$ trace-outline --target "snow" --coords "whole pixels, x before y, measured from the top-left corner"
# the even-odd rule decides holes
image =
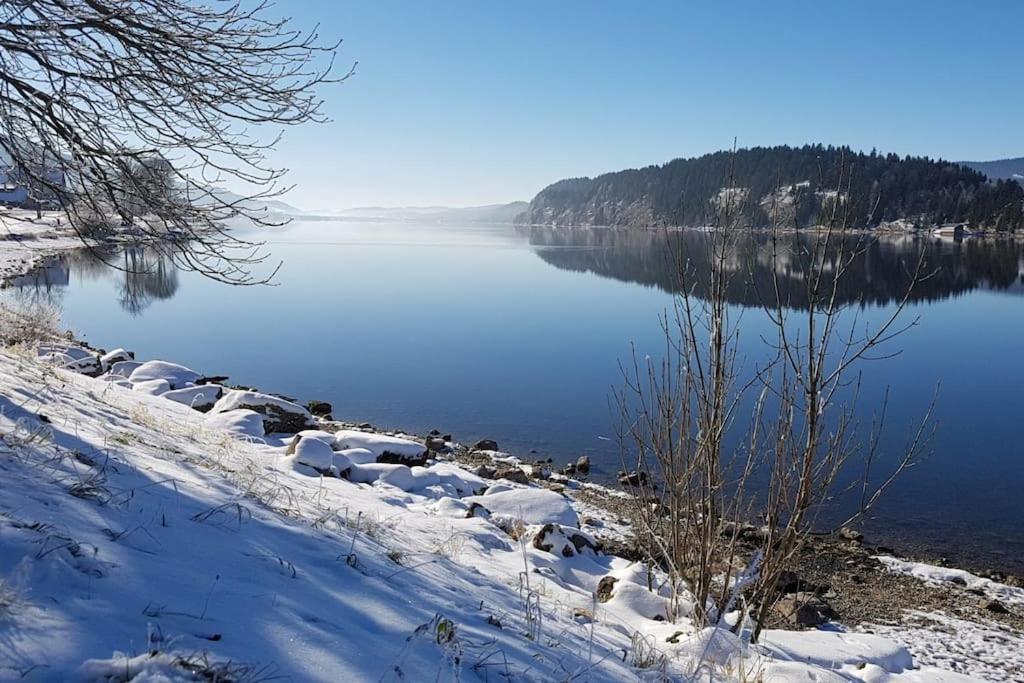
[[[337,451],[336,455],[346,458],[348,462],[359,465],[376,462],[377,457],[373,452],[368,449],[362,448],[350,448]]]
[[[45,257],[83,246],[81,241],[67,224],[62,212],[44,211],[41,219],[36,219],[34,211],[0,207],[0,284],[29,271],[33,265],[40,263]]]
[[[294,456],[297,462],[322,471],[330,470],[334,464],[334,453],[329,444],[317,438],[301,438],[296,446]]]
[[[407,439],[352,430],[341,430],[335,433],[336,448],[340,450],[355,448],[361,448],[373,452],[377,458],[386,454],[391,454],[403,457],[417,458],[423,455],[426,450],[424,445]]]
[[[769,653],[780,659],[809,663],[825,669],[838,669],[848,665],[876,664],[887,672],[898,673],[913,667],[913,660],[906,648],[893,641],[870,634],[819,630],[802,631],[766,630],[762,636],[760,643]]]
[[[555,523],[570,527],[579,527],[578,517],[568,499],[557,493],[545,489],[521,488],[466,498],[467,502],[476,502],[484,507],[493,515],[520,521],[528,525],[541,525],[547,523]]]
[[[550,681],[690,680],[699,668],[702,680],[736,680],[742,670],[761,672],[744,680],[932,682],[963,680],[934,667],[956,668],[954,647],[941,648],[942,638],[896,627],[875,634],[834,631],[766,632],[762,646],[720,629],[695,630],[688,620],[655,621],[667,604],[664,577],[643,565],[589,550],[568,557],[532,546],[544,523],[560,524],[550,532],[563,541],[579,531],[574,500],[537,486],[517,486],[471,496],[487,483],[449,461],[417,467],[354,460],[375,456],[389,436],[365,435],[360,445],[311,429],[286,456],[291,439],[262,438],[262,414],[239,408],[205,415],[181,403],[61,370],[0,350],[0,634],[0,679],[173,681],[201,679],[335,681]],[[1006,631],[997,644],[981,632],[962,643],[1019,665],[1022,639]],[[292,460],[325,463],[350,462],[352,481],[287,464]],[[1014,670],[984,661],[959,671],[999,679]],[[617,578],[610,602],[598,603],[593,592],[605,575]],[[517,539],[499,526],[503,515],[528,525]],[[495,522],[469,512],[474,502],[494,512]]]
[[[1024,588],[1010,586],[971,573],[965,570],[936,566],[918,562],[907,561],[889,556],[875,556],[889,571],[915,577],[931,584],[941,584],[946,583],[955,584],[984,593],[985,595],[1006,605],[1024,606]]]
[[[264,434],[262,415],[246,408],[218,413],[208,414],[205,419],[205,423],[208,428],[223,431],[240,436],[245,436],[255,438],[262,438]]]
[[[211,408],[211,413],[218,413],[242,409],[254,410],[261,413],[265,410],[271,413],[276,410],[284,414],[294,416],[309,425],[312,421],[312,417],[308,410],[297,404],[273,395],[250,391],[238,390],[230,390],[221,397]]]
[[[218,385],[212,384],[193,386],[168,391],[162,394],[163,398],[175,401],[196,409],[208,408],[213,406],[223,391],[223,388]]]
[[[139,383],[154,380],[164,380],[170,385],[170,389],[179,389],[189,386],[200,378],[200,374],[181,365],[159,360],[151,360],[143,363],[134,370],[128,378],[134,383]]]
[[[156,396],[168,393],[171,389],[171,385],[166,379],[158,378],[140,381],[133,381],[131,385],[133,389],[147,394]]]
[[[1024,681],[1024,647],[1021,642],[1022,634],[1000,624],[981,624],[949,616],[942,613],[910,609],[905,615],[907,623],[899,626],[870,624],[858,628],[905,644],[917,664],[930,669],[937,675],[937,671],[956,672],[947,676],[971,676],[975,680],[1007,680],[1007,672],[1016,672],[1016,677],[1008,680]],[[961,678],[935,678],[929,680],[964,680]]]
[[[108,374],[113,375],[117,375],[128,379],[134,371],[143,364],[140,361],[121,361],[113,363],[108,370]]]

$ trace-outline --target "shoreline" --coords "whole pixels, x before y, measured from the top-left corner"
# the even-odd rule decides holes
[[[909,646],[919,665],[940,665],[946,660],[933,657],[934,642],[948,625],[943,619],[972,624],[989,640],[997,631],[1024,643],[1024,591],[1016,578],[1004,578],[1002,584],[978,575],[888,556],[859,540],[830,537],[813,537],[797,568],[798,585],[815,585],[815,595],[835,609],[838,621],[859,633],[877,633]],[[371,438],[398,439],[426,445],[430,439],[443,438],[444,447],[432,455],[434,463],[449,463],[495,487],[510,481],[516,490],[543,490],[566,497],[579,517],[579,527],[603,547],[607,558],[637,559],[630,546],[628,514],[621,502],[626,492],[554,472],[555,464],[520,458],[496,449],[474,449],[444,435],[412,435],[401,431],[376,429],[372,425],[318,417],[304,428],[322,433],[359,432]],[[158,404],[179,410],[170,400],[135,389],[133,383],[82,379],[89,386],[103,387],[101,393],[114,392],[117,402],[133,407],[128,412],[152,413]],[[302,442],[272,434],[265,442],[266,448],[278,454]],[[207,385],[207,379],[194,372],[196,387]],[[172,432],[156,429],[156,434],[173,441]],[[201,422],[206,419],[199,410],[188,412]],[[242,441],[255,445],[261,438],[245,436]],[[91,348],[69,338],[68,345]],[[55,255],[52,249],[38,258]],[[822,633],[811,630],[791,633]],[[0,357],[6,362],[6,351]]]
[[[84,247],[81,241],[69,229],[57,230],[53,223],[59,212],[46,212],[40,221],[31,216],[16,217],[23,231],[18,242],[23,248],[13,256],[0,249],[0,293],[11,287],[18,278],[30,275],[45,266],[47,260]],[[904,559],[942,567],[950,567],[941,550],[929,547],[925,541],[902,540],[886,541],[875,545],[880,554],[894,555]],[[959,562],[956,566],[984,577],[1006,577],[1024,583],[1024,573],[1017,574],[1020,570],[1015,567],[993,567],[991,563]],[[545,467],[559,473],[570,461],[560,464],[549,459],[539,460],[520,455],[515,456],[519,462],[538,468]],[[623,493],[624,487],[614,485],[615,476],[609,472],[606,481],[587,482],[615,493]],[[422,441],[423,436],[397,427],[378,428],[374,425],[373,430],[378,433],[400,433],[409,434]],[[91,343],[67,333],[69,342],[92,349]],[[117,245],[118,241],[100,242],[102,246]],[[649,228],[621,228],[608,225],[608,229],[636,229],[645,230]],[[339,421],[338,424],[353,426],[364,424]],[[8,211],[12,213],[35,214],[26,210]],[[700,230],[700,228],[668,228],[672,230]],[[0,247],[8,245],[6,240],[0,240]],[[914,234],[930,233],[925,229]],[[586,229],[596,226],[578,226]],[[318,399],[306,397],[314,402]],[[911,234],[907,233],[885,233],[890,234]],[[1,223],[6,216],[0,216]]]

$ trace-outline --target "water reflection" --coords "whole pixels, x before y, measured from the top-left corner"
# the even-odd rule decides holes
[[[76,250],[48,259],[32,272],[14,279],[12,284],[22,300],[29,299],[53,306],[59,306],[65,290],[70,283],[71,272],[86,280],[113,278],[117,283],[118,300],[122,309],[134,317],[141,315],[152,302],[172,298],[179,288],[179,273],[169,255],[145,246]]]
[[[1002,290],[1024,295],[1024,242],[1005,240],[969,239],[960,242],[919,235],[854,235],[841,244],[833,240],[826,250],[826,260],[834,268],[841,252],[860,251],[847,275],[839,282],[838,297],[843,304],[884,305],[904,296],[923,250],[924,261],[921,272],[928,275],[916,283],[909,298],[914,301],[936,301],[980,288]],[[677,264],[681,255],[693,265],[688,283],[701,298],[708,288],[710,233],[692,230],[667,232],[612,229],[578,229],[534,227],[525,230],[529,242],[544,261],[560,269],[593,273],[601,276],[653,286],[674,294],[682,289]],[[763,231],[738,234],[729,264],[737,275],[730,280],[728,301],[741,306],[757,306],[772,288],[776,270],[783,299],[798,308],[807,302],[803,281],[817,235],[805,233],[782,234],[778,258],[773,260],[769,234]]]

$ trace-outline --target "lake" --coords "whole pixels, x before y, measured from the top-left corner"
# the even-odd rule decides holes
[[[284,262],[272,287],[229,287],[174,268],[158,256],[140,249],[113,258],[134,273],[113,269],[82,253],[56,259],[34,276],[21,278],[12,296],[44,298],[60,304],[65,325],[96,346],[130,348],[141,358],[165,358],[247,385],[296,397],[330,401],[338,418],[425,433],[434,427],[468,444],[484,436],[522,456],[568,461],[589,454],[598,479],[609,479],[621,468],[610,394],[623,383],[618,364],[636,353],[656,355],[665,346],[657,318],[671,305],[676,279],[665,255],[666,239],[685,253],[699,254],[706,233],[625,231],[307,221],[262,234],[274,259]],[[885,319],[906,287],[908,267],[923,248],[932,276],[915,288],[903,320],[919,322],[889,346],[898,357],[864,364],[860,405],[866,427],[887,386],[891,392],[881,459],[900,449],[938,390],[931,457],[904,475],[863,526],[871,542],[964,564],[1024,573],[1024,467],[1020,398],[1023,391],[1024,255],[1020,242],[883,236],[871,246],[838,294],[865,323]],[[740,320],[742,367],[754,367],[765,352],[759,335],[768,331],[753,283],[770,281],[763,236],[745,236],[736,251],[738,278],[728,297]],[[799,287],[787,294],[799,306]]]

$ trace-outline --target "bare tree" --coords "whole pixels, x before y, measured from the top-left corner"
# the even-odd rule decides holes
[[[752,617],[752,637],[759,635],[778,596],[777,584],[811,534],[818,530],[821,513],[836,497],[855,489],[857,502],[840,526],[849,524],[868,512],[897,477],[920,460],[926,444],[930,410],[901,453],[890,453],[885,474],[876,473],[885,405],[865,438],[855,412],[860,381],[859,362],[887,357],[878,351],[916,321],[899,325],[913,286],[925,277],[923,256],[908,266],[908,287],[889,315],[872,329],[860,323],[855,305],[841,302],[840,287],[874,238],[854,228],[854,208],[847,195],[849,170],[841,167],[836,189],[822,198],[820,226],[792,252],[783,246],[793,212],[772,204],[769,255],[773,269],[772,291],[759,293],[772,337],[762,339],[771,360],[742,374],[736,362],[742,315],[731,310],[726,297],[731,279],[744,276],[735,248],[735,235],[747,228],[745,198],[731,176],[716,206],[705,255],[674,254],[682,285],[672,314],[664,317],[665,355],[658,364],[636,360],[624,373],[626,386],[618,398],[621,422],[619,437],[625,466],[638,470],[633,508],[640,544],[670,575],[677,617],[688,616],[699,626],[719,622],[732,607],[740,607]],[[800,301],[788,300],[781,274],[800,280]],[[698,276],[709,282],[703,299],[693,295]],[[748,422],[738,414],[741,406],[752,406]]]
[[[166,0],[16,0],[0,3],[0,150],[33,187],[41,188],[59,204],[83,241],[103,228],[116,230],[118,222],[132,223],[142,237],[157,239],[173,234],[188,240],[172,254],[177,266],[237,285],[264,281],[252,274],[252,266],[265,258],[256,244],[235,237],[223,227],[226,220],[242,216],[262,226],[279,222],[254,209],[253,201],[278,196],[289,188],[281,183],[285,171],[268,163],[266,153],[278,141],[282,127],[325,120],[317,92],[321,84],[346,80],[352,70],[336,76],[333,66],[338,43],[321,44],[316,28],[307,32],[294,28],[288,19],[273,18],[269,2]],[[223,184],[230,183],[241,196],[225,193]]]

